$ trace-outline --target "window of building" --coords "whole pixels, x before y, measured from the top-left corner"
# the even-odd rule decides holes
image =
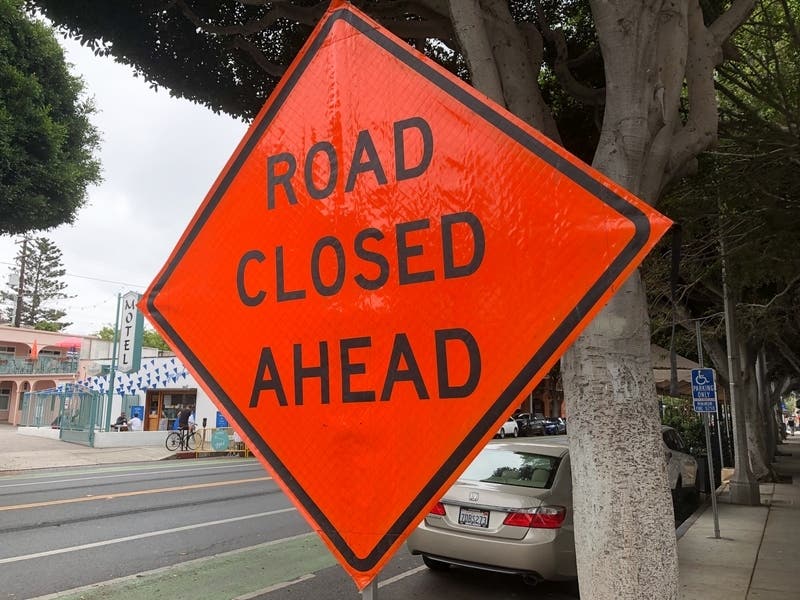
[[[196,389],[183,389],[177,390],[148,390],[146,403],[147,409],[147,415],[144,426],[145,430],[171,430],[174,426],[181,407],[186,405],[195,413],[196,399]]]

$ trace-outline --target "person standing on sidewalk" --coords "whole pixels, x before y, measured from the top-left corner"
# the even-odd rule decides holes
[[[142,431],[143,424],[142,420],[135,413],[128,422],[128,427],[129,431]]]
[[[793,437],[795,430],[795,417],[791,414],[788,419],[788,423],[787,423],[789,430],[790,433]]]
[[[178,428],[181,432],[182,444],[184,446],[188,445],[188,438],[190,425],[189,421],[192,414],[191,408],[187,405],[183,405],[177,416]],[[185,450],[189,448],[183,447],[180,449]]]

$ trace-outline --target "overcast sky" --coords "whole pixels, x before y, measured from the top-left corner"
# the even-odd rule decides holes
[[[74,74],[84,77],[87,95],[94,98],[97,110],[93,121],[103,137],[99,157],[102,164],[103,183],[88,189],[88,203],[78,214],[75,224],[36,234],[50,238],[62,250],[68,294],[75,297],[58,303],[58,307],[67,311],[68,333],[92,334],[115,321],[117,294],[133,290],[142,294],[163,265],[209,189],[246,130],[246,124],[183,100],[173,99],[166,90],[153,91],[143,80],[133,77],[132,70],[107,58],[98,57],[75,42],[66,40],[62,42]],[[18,250],[13,238],[0,235],[0,282],[5,290],[13,259]]]

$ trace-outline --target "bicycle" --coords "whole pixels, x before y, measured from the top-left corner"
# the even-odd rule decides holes
[[[193,450],[202,444],[200,433],[193,429],[181,429],[170,432],[166,438],[165,444],[168,451],[174,451],[179,448],[182,450]]]

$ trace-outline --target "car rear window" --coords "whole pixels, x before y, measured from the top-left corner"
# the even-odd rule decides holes
[[[549,489],[552,485],[560,460],[556,457],[531,453],[490,448],[483,450],[469,466],[460,479],[485,482],[500,483],[510,485],[543,489]]]

